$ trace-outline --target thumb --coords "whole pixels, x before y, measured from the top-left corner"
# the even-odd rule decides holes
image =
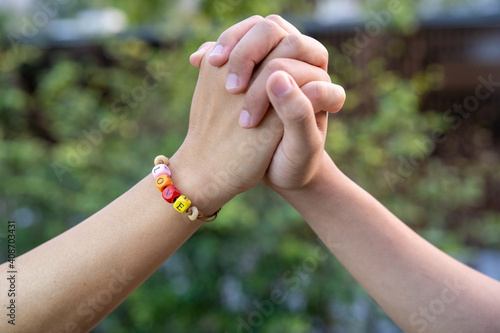
[[[284,71],[276,71],[268,78],[266,87],[271,103],[284,126],[283,144],[287,145],[287,150],[291,148],[290,153],[306,156],[313,155],[318,148],[321,148],[322,142],[321,135],[317,125],[314,109],[311,102],[301,90],[292,77]]]

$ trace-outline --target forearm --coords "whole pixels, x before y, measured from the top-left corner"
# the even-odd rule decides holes
[[[180,214],[164,200],[156,187],[152,176],[148,175],[131,189],[97,213],[73,228],[18,258],[17,262],[19,279],[18,308],[16,330],[26,332],[87,332],[115,308],[150,275],[196,231],[202,223],[197,221],[193,222],[188,219],[187,214]],[[175,172],[181,173],[180,169],[172,166],[174,184],[178,185],[181,190],[186,189],[188,196],[197,196],[185,181],[179,177],[175,178]],[[4,319],[0,325],[6,324]],[[3,265],[2,272],[7,268]]]
[[[497,310],[500,305],[500,284],[453,259],[436,248],[415,233],[371,196],[350,180],[338,170],[329,157],[325,157],[321,172],[322,176],[305,189],[294,192],[282,194],[304,217],[310,225],[337,258],[393,320],[407,332],[448,332],[494,331],[493,325],[499,325],[497,318]]]

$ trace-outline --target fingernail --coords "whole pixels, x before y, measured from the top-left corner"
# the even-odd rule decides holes
[[[230,73],[227,78],[226,85],[226,89],[229,90],[234,89],[239,87],[239,79],[237,75],[232,73]]]
[[[219,44],[217,44],[212,51],[210,55],[210,56],[214,56],[222,54],[223,48],[223,46]]]
[[[247,110],[242,110],[242,111],[240,114],[239,120],[239,124],[240,126],[245,128],[250,126],[250,115]]]
[[[277,97],[281,97],[288,93],[291,90],[292,86],[291,82],[288,76],[282,75],[275,82],[272,88],[273,92]]]

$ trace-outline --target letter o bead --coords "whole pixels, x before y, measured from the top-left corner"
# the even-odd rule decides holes
[[[169,177],[171,176],[171,172],[168,166],[164,164],[157,164],[159,165],[155,165],[152,170],[152,174],[155,179],[162,175],[165,175]]]
[[[174,203],[175,200],[181,195],[179,190],[175,187],[172,185],[165,187],[162,193],[163,198],[168,202],[170,203]]]
[[[164,192],[163,191],[167,186],[169,186],[173,185],[172,181],[169,177],[165,175],[160,175],[162,176],[157,177],[155,181],[155,183],[160,192]]]
[[[191,206],[191,202],[186,196],[182,195],[176,199],[174,203],[174,207],[178,212],[183,213]]]

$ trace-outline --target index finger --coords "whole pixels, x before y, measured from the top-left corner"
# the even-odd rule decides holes
[[[244,20],[232,26],[223,32],[219,37],[213,50],[209,56],[209,63],[214,66],[217,67],[223,66],[227,61],[231,52],[234,47],[248,31],[252,28],[260,21],[264,19],[262,16],[256,15]]]
[[[236,94],[244,92],[247,88],[254,69],[259,64],[281,43],[283,39],[290,35],[297,36],[302,35],[298,30],[282,18],[276,15],[273,15],[257,23],[240,41],[233,49],[229,58],[228,65],[228,76],[226,85],[226,89],[231,93]]]
[[[223,32],[219,37],[213,52],[209,56],[209,63],[214,66],[217,67],[223,66],[228,60],[230,55],[234,48],[247,33],[259,22],[264,19],[262,16],[256,15],[244,20],[232,26]],[[278,15],[268,15],[265,19],[274,22],[290,34],[300,34],[300,31],[291,24]],[[258,48],[259,44],[254,47]]]
[[[256,65],[266,58],[271,51],[278,45],[283,38],[290,34],[301,35],[298,29],[278,15],[270,15],[250,26],[253,22],[247,22],[239,26],[232,27],[224,32],[220,37],[213,52],[209,57],[209,63],[217,67],[223,65],[229,60],[229,73],[226,87],[229,92],[237,94],[244,91],[247,87],[252,73]]]
[[[272,21],[268,20],[262,20],[253,27],[241,40],[234,48],[230,55],[228,63],[228,73],[226,85],[227,91],[231,93],[236,94],[244,92],[250,80],[253,71],[257,64],[267,57],[270,52],[274,50],[288,33],[278,25]]]

